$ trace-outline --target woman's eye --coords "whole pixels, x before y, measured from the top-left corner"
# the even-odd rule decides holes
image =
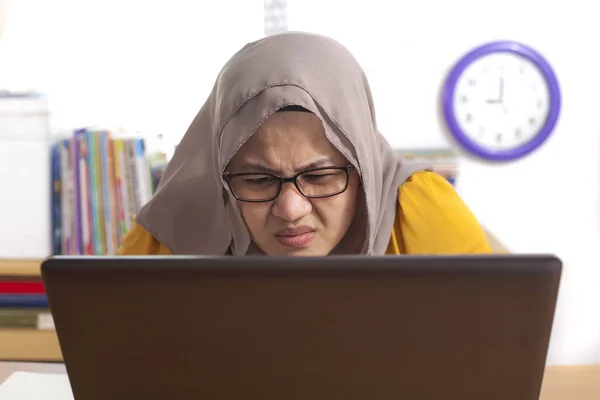
[[[316,181],[322,180],[327,177],[331,175],[329,174],[310,174],[308,175],[304,175],[305,180]]]
[[[266,184],[271,182],[275,179],[272,177],[261,177],[259,178],[249,178],[245,179],[245,183],[257,185]]]

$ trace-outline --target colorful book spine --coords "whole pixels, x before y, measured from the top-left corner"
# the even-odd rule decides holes
[[[88,155],[87,161],[88,167],[88,179],[90,183],[88,187],[88,191],[90,210],[90,218],[92,249],[92,254],[96,255],[101,253],[101,251],[99,217],[99,207],[100,209],[98,191],[97,168],[96,166],[97,162],[95,132],[91,132],[87,135]]]
[[[28,308],[47,308],[49,307],[47,298],[45,294],[0,294],[0,307]]]
[[[150,200],[151,192],[150,170],[145,158],[145,145],[143,139],[137,138],[133,140],[133,155],[135,160],[134,169],[136,176],[137,190],[139,197],[138,209]]]
[[[13,280],[9,281],[0,281],[0,295],[13,294],[41,294],[45,293],[45,288],[42,282],[36,281],[22,281]]]
[[[114,153],[113,151],[115,169],[115,184],[117,197],[119,229],[119,237],[122,239],[128,231],[129,227],[126,216],[128,215],[128,194],[126,182],[126,169],[125,165],[124,142],[122,139],[116,139],[113,144]]]
[[[60,195],[61,231],[62,239],[61,244],[62,252],[70,254],[74,252],[73,234],[74,228],[73,212],[74,208],[73,187],[73,171],[71,159],[71,155],[72,149],[71,140],[66,139],[59,142],[60,154],[60,166],[61,170],[60,183]]]
[[[126,222],[129,230],[133,225],[135,215],[140,204],[137,181],[137,177],[135,171],[135,166],[133,146],[132,141],[127,140],[124,147],[125,167],[126,174],[128,179],[126,179],[128,204],[128,212],[126,216]]]
[[[53,228],[60,226],[61,230],[56,232],[56,242],[60,238],[60,254],[72,254],[95,255],[114,254],[131,228],[137,211],[150,200],[156,186],[154,175],[160,175],[166,166],[166,156],[159,154],[148,156],[143,138],[113,138],[111,132],[79,129],[68,139],[60,140],[58,161],[51,179],[60,176],[60,196],[53,196],[53,206],[60,206],[60,214],[52,217],[58,220]]]
[[[73,245],[73,251],[69,254],[80,255],[84,254],[82,243],[81,211],[81,199],[79,195],[81,186],[80,179],[80,172],[79,159],[80,155],[79,136],[84,130],[75,131],[71,140],[72,146],[72,154],[71,152],[73,174],[72,177],[74,210],[73,223],[74,234],[73,237],[74,242]]]
[[[89,188],[91,184],[89,169],[89,151],[87,137],[87,131],[81,130],[77,132],[77,140],[79,144],[79,170],[80,184],[78,196],[80,200],[81,211],[80,212],[81,239],[82,255],[94,255],[92,229],[91,200],[89,194]]]
[[[116,202],[114,168],[112,145],[109,132],[104,132],[101,138],[102,163],[102,170],[104,197],[105,237],[106,235],[106,252],[109,254],[114,254],[118,247],[117,222],[117,207]]]
[[[0,308],[0,329],[27,329],[50,330],[54,330],[54,325],[51,313],[48,308]]]
[[[60,196],[61,190],[61,184],[60,153],[60,149],[58,144],[54,144],[51,149],[51,175],[52,211],[52,244],[54,254],[62,254],[61,240],[62,236],[61,227],[61,200]]]

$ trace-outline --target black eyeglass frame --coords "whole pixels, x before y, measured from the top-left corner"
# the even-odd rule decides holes
[[[278,198],[285,183],[294,183],[294,185],[300,194],[306,198],[312,199],[315,198],[326,198],[338,195],[346,191],[349,185],[350,177],[350,173],[355,167],[351,164],[343,166],[333,166],[316,168],[302,171],[291,177],[283,177],[275,174],[258,172],[238,173],[233,173],[225,172],[222,176],[236,200],[245,202],[254,203],[270,202]],[[340,170],[345,172],[346,176],[346,183],[342,190],[332,194],[317,196],[307,196],[300,187],[297,181],[299,176],[312,172],[322,171],[324,170]],[[241,198],[236,194],[231,184],[232,178],[243,176],[251,176],[254,175],[260,175],[269,176],[275,178],[279,181],[279,188],[276,194],[268,199],[252,200]]]

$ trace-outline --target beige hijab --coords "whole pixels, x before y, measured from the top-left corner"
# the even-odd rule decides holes
[[[271,114],[288,105],[299,105],[321,118],[327,138],[359,171],[364,192],[362,207],[349,231],[333,253],[360,254],[385,254],[398,206],[398,188],[417,168],[403,165],[377,129],[374,106],[368,82],[360,66],[347,49],[330,38],[308,33],[285,33],[265,38],[245,46],[230,59],[220,73],[210,95],[186,132],[162,178],[155,196],[138,212],[137,221],[174,254],[246,255],[251,247],[251,239],[238,209],[222,178],[226,166],[236,152]]]

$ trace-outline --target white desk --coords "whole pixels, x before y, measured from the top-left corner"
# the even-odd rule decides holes
[[[543,382],[541,395],[539,400],[600,400],[600,364],[598,365],[562,366],[552,366],[547,368]],[[16,371],[40,372],[45,373],[66,373],[64,365],[59,363],[30,363],[0,362],[0,383],[4,381],[11,374]]]

